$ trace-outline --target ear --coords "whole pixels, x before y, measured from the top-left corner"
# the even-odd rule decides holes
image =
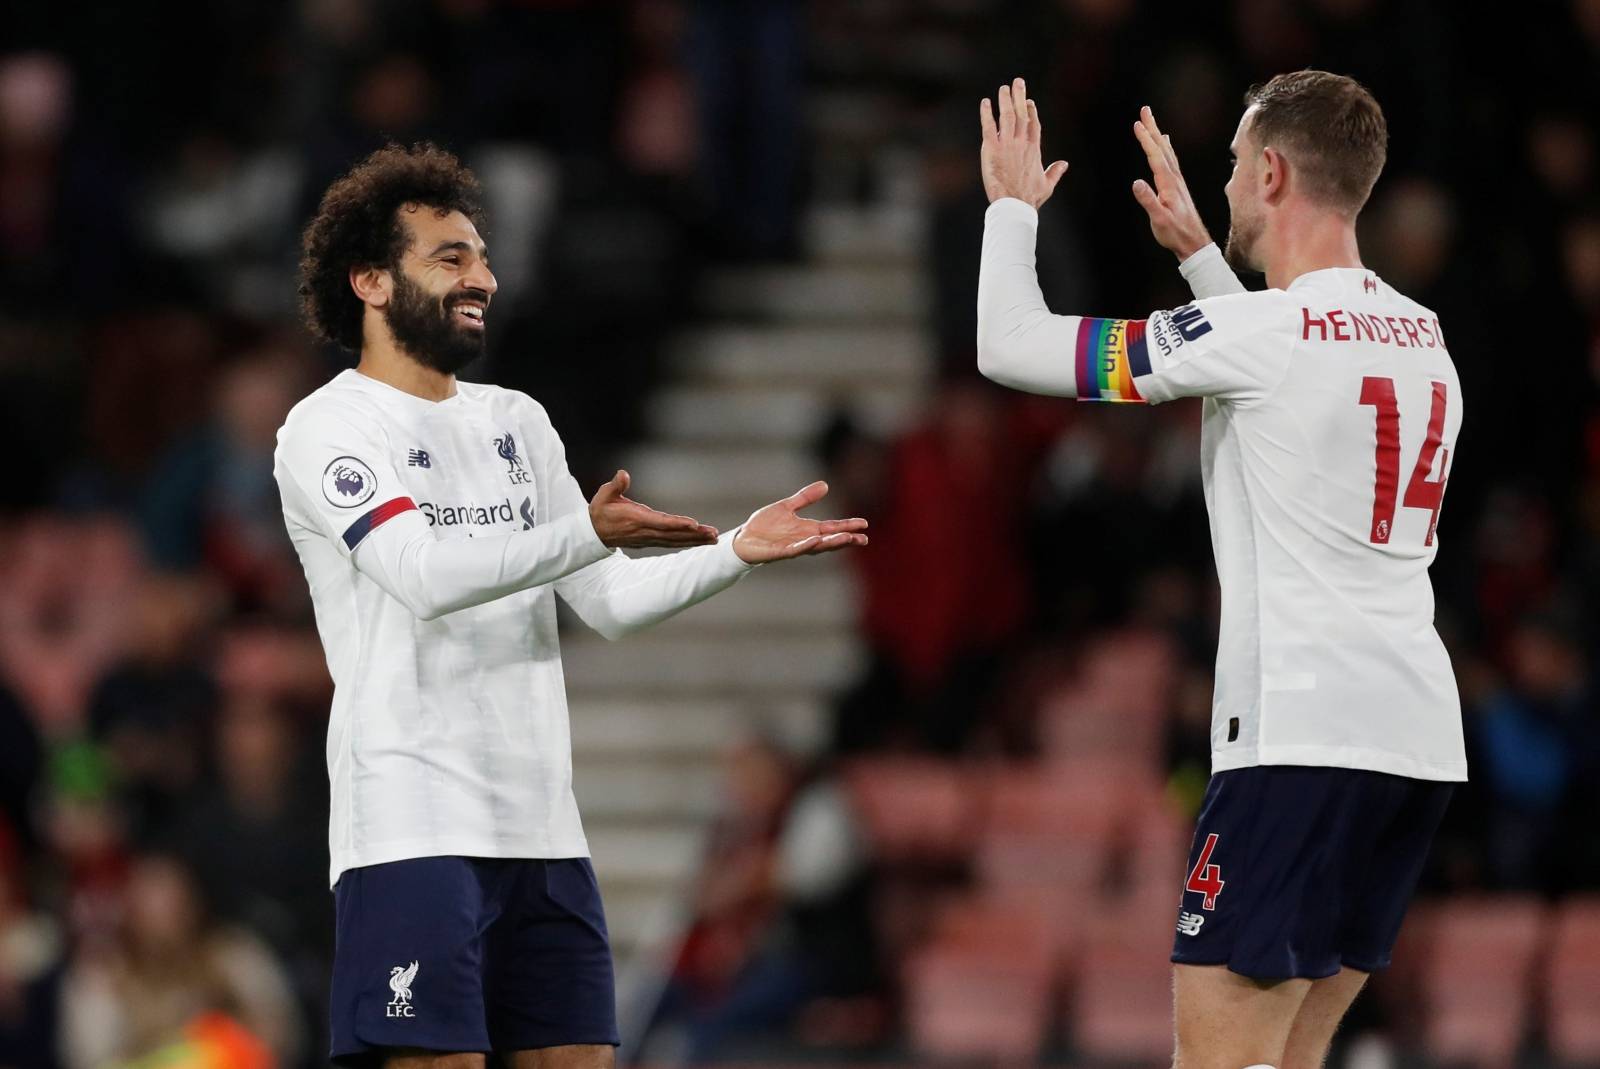
[[[373,266],[351,267],[349,274],[349,281],[354,292],[363,302],[375,308],[382,308],[386,306],[392,293],[393,280],[388,270]]]
[[[1263,199],[1266,203],[1276,204],[1287,194],[1289,181],[1288,166],[1286,158],[1274,148],[1267,147],[1262,150],[1262,162],[1261,179]]]

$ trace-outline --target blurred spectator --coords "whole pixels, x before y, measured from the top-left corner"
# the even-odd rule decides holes
[[[134,642],[127,659],[113,667],[100,681],[88,705],[91,737],[108,753],[118,796],[128,813],[133,840],[143,842],[167,832],[190,801],[201,774],[201,742],[211,730],[218,698],[215,681],[194,656],[218,608],[212,587],[203,580],[177,577],[148,578],[137,594]]]
[[[61,1047],[63,1063],[69,1069],[89,1069],[150,1054],[183,1038],[186,1029],[208,1013],[221,1012],[237,1019],[249,1033],[265,1043],[282,1063],[291,1063],[305,1044],[285,975],[264,946],[243,931],[222,927],[210,919],[189,871],[171,856],[149,853],[136,860],[126,890],[125,913],[116,942],[101,953],[76,954],[66,976],[63,997]]]
[[[1009,413],[1028,411],[986,384],[965,377],[945,383],[926,421],[904,434],[890,451],[882,501],[872,520],[878,539],[896,547],[894,554],[862,554],[856,562],[864,587],[863,628],[875,658],[866,679],[841,703],[838,744],[844,749],[899,744],[953,753],[970,740],[994,675],[996,657],[1028,619],[1030,586],[1022,534],[1026,497],[1044,440],[1035,427]]]
[[[60,987],[64,942],[60,927],[52,917],[30,907],[22,881],[22,856],[17,842],[0,824],[0,1050],[7,1065],[23,1069],[52,1069],[56,1065],[55,1036],[58,1026]]]
[[[325,779],[317,747],[303,745],[296,726],[274,702],[251,692],[232,693],[219,712],[210,764],[215,781],[194,800],[178,822],[174,838],[220,916],[240,924],[263,936],[286,961],[307,958],[304,974],[320,980],[324,960],[331,960],[331,920],[328,907]]]
[[[299,569],[286,533],[272,469],[277,430],[304,389],[303,362],[293,350],[268,348],[239,357],[219,373],[210,419],[168,451],[153,472],[139,509],[150,561],[160,568],[189,570],[203,563],[224,581],[238,607],[304,606],[302,583],[293,581]]]
[[[734,748],[728,759],[725,804],[711,834],[694,900],[695,918],[684,940],[660,1015],[687,1028],[687,1059],[692,1065],[727,1057],[739,1043],[780,1031],[806,1009],[803,1025],[815,1041],[836,1042],[873,1038],[881,1019],[872,1000],[859,1000],[878,984],[862,840],[840,785],[829,776],[813,776],[803,783],[790,758],[772,744],[752,739]]]
[[[1473,719],[1479,770],[1492,796],[1488,833],[1489,876],[1499,888],[1552,891],[1570,884],[1575,873],[1568,870],[1573,845],[1590,836],[1591,811],[1577,809],[1581,773],[1595,769],[1600,746],[1594,739],[1594,697],[1591,673],[1582,656],[1577,622],[1568,615],[1525,617],[1512,633],[1508,647],[1509,673],[1505,686],[1488,697]]]
[[[795,216],[800,140],[800,98],[803,51],[802,6],[797,0],[770,0],[755,4],[726,0],[691,0],[688,57],[699,103],[701,166],[708,212],[725,253],[759,258],[788,257],[796,252]]]

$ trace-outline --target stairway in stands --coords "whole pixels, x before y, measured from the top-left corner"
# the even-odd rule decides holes
[[[618,966],[624,1030],[643,1005],[681,926],[708,822],[717,810],[722,756],[738,740],[761,732],[806,752],[825,742],[830,698],[860,665],[853,584],[845,560],[835,556],[764,567],[727,592],[651,630],[612,644],[578,627],[563,636],[563,657],[571,703],[576,790],[605,897]],[[867,429],[890,434],[917,410],[932,365],[921,257],[923,218],[898,158],[866,161],[891,172],[875,185],[887,194],[872,204],[824,201],[807,212],[803,225],[805,254],[795,266],[720,269],[706,280],[703,319],[674,341],[666,385],[650,402],[650,437],[623,460],[645,500],[729,529],[756,508],[825,475],[811,447],[834,407],[844,405]],[[853,122],[858,112],[847,106],[839,115]],[[825,500],[813,514],[832,515]]]

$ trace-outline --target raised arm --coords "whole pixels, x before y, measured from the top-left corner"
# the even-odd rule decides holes
[[[1174,253],[1180,263],[1180,271],[1197,299],[1245,292],[1245,288],[1229,266],[1201,220],[1185,181],[1169,136],[1161,132],[1152,110],[1148,106],[1141,109],[1141,117],[1133,123],[1135,136],[1144,152],[1151,171],[1151,180],[1137,179],[1132,188],[1135,199],[1147,211],[1153,236],[1161,246]]]
[[[1068,166],[1063,160],[1043,168],[1041,150],[1042,128],[1035,103],[1027,98],[1025,82],[1019,78],[997,92],[998,118],[992,113],[988,99],[980,103],[982,177],[989,200],[979,272],[977,354],[980,373],[1002,385],[1029,392],[1086,399],[1124,401],[1141,400],[1131,381],[1139,366],[1148,372],[1148,362],[1129,364],[1123,357],[1130,355],[1125,321],[1051,314],[1038,284],[1035,268],[1037,209],[1051,196]]]
[[[1293,340],[1275,336],[1288,322],[1280,295],[1247,293],[1234,278],[1227,294],[1135,321],[1052,314],[1037,283],[1034,261],[1038,207],[1049,198],[1067,165],[1041,166],[1039,115],[1020,78],[1000,91],[998,122],[985,101],[981,105],[983,179],[989,197],[979,274],[977,354],[980,372],[998,383],[1030,392],[1099,401],[1158,402],[1184,396],[1208,396],[1247,403],[1279,380]],[[1165,139],[1151,134],[1150,150],[1164,161]],[[1158,233],[1193,235],[1187,227],[1167,229],[1164,221]],[[1190,256],[1203,269],[1203,249]],[[1178,173],[1163,162],[1170,179]]]

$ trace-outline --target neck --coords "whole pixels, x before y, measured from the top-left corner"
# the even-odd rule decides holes
[[[1362,268],[1353,221],[1322,211],[1302,211],[1284,219],[1268,248],[1266,279],[1269,288],[1285,289],[1302,275],[1313,271],[1331,268]]]
[[[374,323],[370,317],[367,322],[357,372],[423,399],[438,402],[457,394],[455,375],[430,368],[418,362],[398,346],[386,325],[380,320]]]

